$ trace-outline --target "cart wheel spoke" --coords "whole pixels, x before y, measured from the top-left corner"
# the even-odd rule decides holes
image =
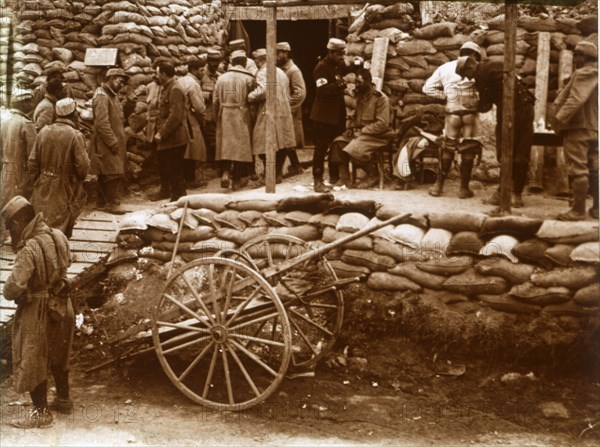
[[[168,349],[163,351],[163,354],[167,355],[187,348],[202,342],[210,339],[212,337],[206,336],[205,337],[201,337],[195,340],[190,341],[185,343]]]
[[[211,324],[215,324],[215,322],[209,310],[204,302],[190,283],[188,278],[184,275],[181,275],[185,284],[192,293],[198,304],[202,310],[205,314],[207,319],[209,320]]]
[[[304,315],[303,315],[294,309],[290,308],[289,311],[291,313],[295,316],[303,320],[308,324],[312,326],[321,331],[329,336],[333,336],[333,333],[327,329]]]
[[[267,339],[240,334],[230,334],[229,336],[232,338],[260,343],[272,346],[283,347],[285,346],[285,343]]]
[[[236,278],[236,273],[234,269],[229,269],[225,272],[229,274],[224,275],[224,283],[227,279],[227,276],[229,276],[229,280],[226,285],[222,286],[225,290],[226,297],[221,321],[226,321],[227,316],[231,303],[231,298],[233,289],[233,285]]]
[[[274,376],[277,376],[277,372],[273,370],[270,366],[265,363],[257,356],[235,340],[231,340],[231,343],[236,347],[243,353],[269,373]]]
[[[215,286],[215,270],[214,266],[210,266],[208,270],[208,275],[209,289],[211,300],[213,304],[213,312],[216,317],[216,321],[219,323],[222,321],[220,307],[218,303],[219,299],[221,298],[220,293]]]
[[[194,360],[179,377],[178,376],[179,381],[183,381],[188,375],[198,364],[202,359],[209,351],[211,347],[213,347],[214,343],[212,340],[201,352]]]
[[[210,334],[210,331],[207,329],[200,328],[193,326],[188,326],[183,324],[177,323],[173,323],[162,321],[157,321],[157,324],[164,327],[169,327],[179,329],[186,331],[199,333],[204,334]]]
[[[227,350],[226,345],[222,345],[221,350],[223,363],[225,380],[226,382],[227,392],[229,404],[234,405],[233,391],[229,368],[229,365],[227,357]]]
[[[165,299],[166,298],[172,303],[181,309],[185,312],[196,318],[199,322],[205,322],[205,318],[204,318],[197,313],[192,310],[187,306],[183,303],[178,300],[174,297],[168,294],[164,294]],[[208,316],[206,317],[210,319],[210,315],[206,315]]]
[[[234,314],[230,318],[229,320],[225,322],[225,327],[229,327],[238,317],[246,308],[257,296],[261,289],[258,285],[251,293],[243,302],[240,306],[238,306]]]
[[[234,360],[238,366],[244,377],[256,396],[260,396],[261,392],[256,385],[245,367],[236,353],[234,349],[229,349],[229,352]]]
[[[276,312],[272,312],[272,313],[261,316],[251,320],[239,324],[234,327],[229,328],[230,331],[237,330],[239,330],[257,323],[265,322],[279,314]]]
[[[215,366],[217,362],[218,352],[219,352],[219,348],[217,344],[215,344],[214,347],[209,369],[207,375],[202,395],[203,398],[206,399],[211,386],[211,382],[213,377]]]
[[[304,341],[305,345],[309,347],[309,348],[313,353],[316,357],[319,353],[319,352],[304,333],[294,319],[291,319],[290,322],[295,330],[303,341]]]

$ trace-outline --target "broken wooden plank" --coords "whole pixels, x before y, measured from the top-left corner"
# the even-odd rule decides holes
[[[383,85],[383,81],[387,58],[387,54],[389,42],[389,38],[385,37],[377,37],[374,42],[370,71],[372,75],[373,81],[377,89],[381,90]]]

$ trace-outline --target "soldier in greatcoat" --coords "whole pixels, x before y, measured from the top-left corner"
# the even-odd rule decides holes
[[[17,393],[29,392],[33,405],[30,411],[24,417],[16,419],[12,424],[20,428],[39,428],[48,426],[53,422],[49,408],[62,413],[70,413],[73,409],[69,386],[69,361],[75,324],[73,305],[68,297],[63,298],[63,312],[59,318],[49,316],[49,302],[51,294],[56,294],[68,284],[66,274],[71,259],[67,238],[58,230],[50,228],[44,220],[42,213],[35,213],[32,205],[23,196],[14,196],[2,210],[2,216],[5,220],[17,249],[17,253],[12,270],[3,288],[3,297],[17,304],[13,327],[12,342],[13,384]],[[57,394],[55,399],[49,407],[47,400],[49,372],[53,376]]]
[[[29,171],[35,181],[31,201],[36,212],[43,212],[47,224],[62,231],[67,237],[71,237],[75,221],[86,203],[86,194],[83,187],[83,183],[88,173],[90,162],[86,149],[85,139],[82,133],[76,129],[77,112],[75,101],[71,98],[66,98],[57,102],[56,107],[57,119],[55,123],[45,127],[38,133],[28,161]]]
[[[118,96],[121,89],[126,83],[129,77],[122,69],[114,68],[107,71],[105,82],[97,89],[92,101],[94,117],[94,131],[91,142],[98,169],[98,184],[97,207],[110,213],[117,213],[120,202],[118,195],[119,188],[125,173],[126,157],[126,139],[124,127],[124,112]]]
[[[216,118],[213,105],[213,96],[215,87],[217,80],[222,73],[220,70],[221,58],[219,50],[209,49],[207,53],[207,65],[204,67],[201,79],[201,87],[206,107],[203,132],[205,139],[207,154],[207,163],[214,163],[215,159],[216,145]]]
[[[216,84],[213,99],[214,112],[217,120],[216,145],[216,160],[223,161],[221,187],[237,189],[240,185],[244,164],[253,163],[252,142],[252,125],[248,101],[248,94],[255,88],[255,80],[253,75],[244,68],[246,64],[246,55],[244,51],[238,50],[232,53],[230,65],[227,72],[220,76]]]

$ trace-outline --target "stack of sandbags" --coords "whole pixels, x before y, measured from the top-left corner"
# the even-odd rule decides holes
[[[16,74],[20,72],[25,64],[23,61],[24,55],[18,51],[22,45],[19,40],[16,31],[17,22],[13,11],[7,7],[3,7],[0,11],[0,105],[7,105],[7,95],[9,86],[14,80],[9,78],[10,73],[9,66],[11,60],[13,68],[12,73]]]

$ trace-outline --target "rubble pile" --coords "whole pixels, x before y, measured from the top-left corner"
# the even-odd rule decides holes
[[[421,293],[435,297],[447,306],[462,302],[471,302],[500,311],[518,314],[593,316],[598,315],[600,291],[597,279],[600,260],[597,241],[598,222],[566,223],[514,216],[494,218],[482,214],[458,212],[412,216],[407,223],[382,228],[326,255],[339,277],[366,276],[368,288],[376,290]],[[298,197],[250,196],[233,197],[217,193],[188,196],[159,208],[133,213],[122,218],[117,241],[120,247],[106,263],[149,258],[170,263],[176,244],[178,256],[185,262],[212,255],[223,249],[236,249],[255,237],[268,234],[282,234],[295,236],[307,242],[309,248],[315,249],[373,224],[401,214],[401,210],[388,207],[379,207],[373,201],[343,202],[327,194]],[[184,218],[178,246],[176,242],[181,218]]]

